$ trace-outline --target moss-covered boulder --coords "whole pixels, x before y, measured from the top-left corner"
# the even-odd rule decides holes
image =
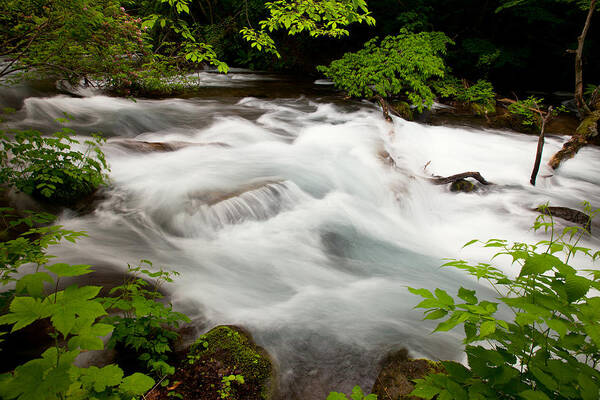
[[[450,186],[450,190],[453,192],[462,192],[469,193],[475,191],[476,189],[477,188],[475,184],[471,182],[464,179],[460,179],[453,182]]]
[[[410,359],[406,349],[402,349],[391,354],[382,362],[380,372],[371,391],[378,396],[378,399],[385,400],[420,400],[419,398],[409,395],[413,390],[415,385],[413,380],[422,378],[431,373],[440,373],[445,372],[441,363],[423,359]]]
[[[409,121],[413,121],[415,117],[413,110],[410,106],[408,102],[404,101],[392,101],[391,105],[393,109],[396,113],[397,114],[404,119]]]
[[[199,337],[191,347],[174,375],[170,378],[169,385],[154,391],[152,398],[147,396],[148,400],[180,398],[199,400],[213,400],[217,399],[240,400],[270,400],[274,394],[275,385],[273,364],[265,350],[256,345],[249,334],[238,327],[230,326],[217,326],[205,334]]]

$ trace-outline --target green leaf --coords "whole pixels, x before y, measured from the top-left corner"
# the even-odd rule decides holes
[[[410,287],[408,287],[409,292],[416,295],[423,297],[423,298],[432,299],[434,298],[434,296],[429,290],[425,289],[417,289]]]
[[[550,254],[542,253],[544,254],[535,254],[531,255],[526,259],[519,276],[538,275],[550,270],[557,265],[563,265],[564,263],[559,259],[557,257]]]
[[[443,317],[447,315],[448,313],[447,311],[439,309],[440,310],[435,310],[429,313],[428,312],[424,318],[424,320],[435,320]]]
[[[415,380],[416,384],[415,388],[409,395],[429,400],[440,393],[441,389],[433,385],[427,381],[420,379]]]
[[[54,327],[65,337],[72,332],[78,320],[85,320],[91,325],[96,318],[107,314],[104,308],[97,300],[92,300],[98,293],[101,288],[98,286],[84,286],[80,288],[74,285],[67,288],[62,292],[58,292],[57,295],[51,295],[45,301],[52,302],[56,297],[56,301],[52,309],[51,321]]]
[[[50,316],[52,309],[49,305],[42,303],[41,300],[30,297],[15,297],[9,306],[10,313],[0,316],[0,325],[14,324],[11,331],[11,333],[27,326],[39,319],[42,319]]]
[[[589,290],[591,285],[591,281],[586,278],[580,276],[574,275],[568,275],[565,279],[565,287],[567,294],[569,302],[573,302],[578,300],[582,298]]]
[[[589,377],[583,374],[579,374],[577,378],[577,382],[579,383],[579,391],[581,395],[581,400],[596,400],[600,398],[600,395],[598,385]]]
[[[469,304],[476,304],[477,302],[476,292],[473,290],[468,290],[462,287],[461,287],[458,292],[458,297],[465,301]]]
[[[461,383],[466,382],[471,376],[471,371],[462,365],[456,362],[448,361],[443,361],[441,362],[444,367],[446,371],[452,378]]]
[[[520,393],[519,392],[520,397],[526,400],[550,400],[550,398],[545,394],[543,392],[531,390],[527,390]]]
[[[71,277],[85,275],[94,271],[89,269],[92,267],[89,265],[71,265],[64,263],[59,263],[51,266],[47,266],[46,269],[55,274],[59,277]]]
[[[562,339],[566,334],[568,330],[568,324],[565,322],[561,320],[557,319],[550,319],[545,321],[549,328],[550,328],[557,332]]]
[[[485,337],[495,332],[496,328],[496,321],[491,320],[493,321],[487,321],[481,324],[480,329],[480,337]]]
[[[442,304],[450,306],[454,305],[454,299],[450,296],[448,295],[446,291],[439,289],[435,289],[435,294]]]
[[[108,335],[114,329],[113,325],[98,323],[91,325],[84,324],[84,327],[78,330],[78,334],[74,336],[69,340],[68,345],[70,349],[93,350],[104,350],[104,344],[101,337]]]
[[[549,375],[544,372],[540,369],[534,366],[530,366],[529,370],[530,370],[534,377],[540,382],[547,388],[553,391],[557,389],[558,385],[556,381]]]
[[[82,375],[80,379],[86,387],[93,387],[94,391],[99,392],[103,392],[108,387],[113,387],[119,385],[123,377],[123,370],[116,365],[113,364],[100,368],[93,366],[82,370]]]
[[[30,295],[34,297],[43,297],[44,282],[50,283],[54,282],[52,278],[49,274],[42,272],[35,273],[27,274],[17,281],[16,288],[17,293],[21,293],[25,291]]]
[[[154,386],[154,380],[146,375],[139,373],[135,373],[131,375],[123,379],[123,380],[119,387],[122,391],[128,394],[136,396],[144,394],[146,392]]]

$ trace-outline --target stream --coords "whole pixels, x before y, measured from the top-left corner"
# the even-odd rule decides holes
[[[547,139],[536,188],[528,184],[538,137],[505,131],[419,124],[394,117],[393,126],[385,121],[375,104],[345,100],[326,82],[301,81],[238,70],[226,76],[201,72],[201,90],[193,97],[156,100],[113,98],[86,89],[75,96],[46,92],[47,88],[17,87],[1,90],[0,105],[18,108],[7,124],[13,127],[31,127],[51,131],[60,127],[53,121],[65,112],[74,117],[67,125],[83,136],[100,131],[109,138],[104,150],[111,168],[109,186],[103,189],[94,211],[83,216],[66,210],[57,221],[68,229],[88,231],[89,237],[51,249],[60,261],[92,264],[97,270],[122,271],[143,258],[182,274],[167,288],[175,308],[190,315],[199,334],[218,324],[242,325],[273,356],[278,368],[281,399],[324,399],[330,390],[349,392],[356,383],[369,391],[378,372],[377,363],[391,350],[406,347],[414,357],[462,360],[461,329],[442,334],[430,334],[436,323],[422,321],[422,311],[412,309],[420,300],[407,291],[407,286],[446,289],[455,294],[460,285],[492,297],[491,290],[456,270],[440,267],[448,257],[484,262],[494,253],[476,246],[460,249],[468,240],[496,238],[534,242],[545,236],[530,229],[538,213],[532,210],[542,203],[579,209],[583,200],[600,207],[600,149],[589,146],[555,172],[545,166],[550,156],[560,148],[567,138],[553,135]],[[433,175],[448,176],[467,171],[478,171],[492,184],[473,193],[454,193],[425,179]],[[160,151],[135,141],[171,143],[170,151]],[[588,246],[600,247],[597,235],[587,241]],[[517,274],[505,260],[499,260],[501,267]]]

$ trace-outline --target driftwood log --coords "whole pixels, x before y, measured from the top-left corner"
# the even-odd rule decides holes
[[[443,185],[456,182],[457,181],[462,180],[466,178],[472,178],[484,185],[488,185],[493,184],[485,180],[479,172],[466,172],[458,174],[447,177],[437,177],[429,178],[432,183],[438,185]]]
[[[553,206],[549,207],[541,206],[533,210],[539,212],[542,214],[563,219],[568,221],[573,222],[582,226],[591,234],[591,220],[590,216],[580,211],[565,207],[555,207]]]

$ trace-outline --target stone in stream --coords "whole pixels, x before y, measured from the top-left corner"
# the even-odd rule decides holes
[[[179,141],[165,142],[152,142],[129,139],[116,139],[110,141],[111,144],[115,144],[130,150],[138,152],[169,152],[176,151],[183,148],[193,146],[210,146],[229,147],[229,145],[220,142],[202,143],[196,143]]]
[[[276,385],[274,365],[266,351],[254,343],[249,333],[238,327],[222,325],[214,328],[205,334],[200,336],[189,349],[186,356],[181,362],[174,375],[169,377],[170,383],[165,387],[158,387],[146,395],[146,400],[165,400],[175,398],[202,400],[210,400],[224,398],[231,400],[251,399],[255,400],[270,400],[274,397]]]
[[[421,379],[431,373],[443,373],[444,369],[441,363],[425,359],[410,359],[407,349],[402,349],[388,355],[381,364],[381,369],[377,377],[371,392],[377,396],[379,400],[416,400],[420,399],[409,395],[415,388],[414,379]]]
[[[475,191],[477,188],[475,184],[471,182],[464,179],[459,179],[451,184],[450,187],[450,191],[455,192],[462,192],[469,193]]]

